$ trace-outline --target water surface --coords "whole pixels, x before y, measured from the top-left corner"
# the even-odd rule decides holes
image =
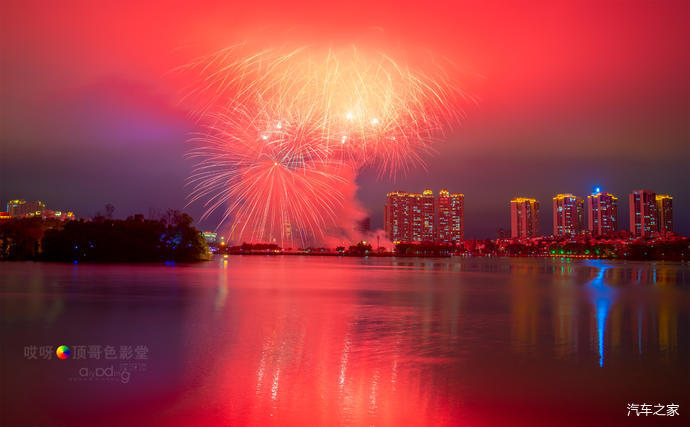
[[[423,259],[237,256],[194,265],[109,265],[26,263],[0,263],[0,314],[2,321],[2,380],[0,425],[171,425],[410,425],[609,425],[629,422],[627,403],[678,404],[681,417],[663,420],[680,426],[688,416],[690,380],[690,267],[686,264],[537,259]],[[59,360],[53,351],[62,343],[73,349],[69,359]],[[660,419],[647,418],[647,425]]]

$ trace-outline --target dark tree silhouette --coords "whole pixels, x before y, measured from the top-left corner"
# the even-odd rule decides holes
[[[102,262],[188,262],[206,259],[208,255],[208,248],[202,235],[192,224],[192,219],[189,215],[175,211],[169,211],[164,218],[157,220],[145,220],[143,215],[135,215],[124,220],[115,220],[100,216],[91,221],[79,220],[63,222],[56,220],[43,220],[39,218],[14,219],[0,223],[0,259],[9,260],[37,259],[68,262],[77,261]]]
[[[109,203],[105,205],[105,218],[109,219],[113,219],[113,215],[115,210],[115,207],[111,204]]]

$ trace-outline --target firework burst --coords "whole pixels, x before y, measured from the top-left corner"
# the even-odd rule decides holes
[[[184,68],[197,72],[201,80],[189,93],[196,101],[195,112],[204,130],[193,138],[194,147],[189,154],[197,163],[189,182],[192,188],[190,202],[203,201],[205,209],[204,217],[217,210],[224,211],[222,223],[231,221],[233,238],[238,241],[273,241],[282,244],[306,244],[322,237],[338,224],[338,211],[346,202],[343,187],[354,184],[355,173],[367,164],[378,168],[379,174],[394,177],[414,166],[424,165],[424,156],[433,151],[433,143],[460,117],[459,102],[465,96],[438,65],[415,68],[399,63],[383,53],[365,54],[354,48],[339,51],[302,48],[285,51],[278,49],[252,51],[241,44],[196,61]]]

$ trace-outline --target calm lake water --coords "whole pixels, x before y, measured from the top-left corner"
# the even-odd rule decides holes
[[[613,425],[633,422],[683,425],[690,415],[690,268],[688,264],[536,259],[398,259],[236,256],[195,265],[108,265],[29,263],[0,263],[0,314],[2,321],[0,426],[196,425],[392,425]],[[627,418],[627,403],[678,404],[680,417]],[[70,358],[60,361],[54,352],[58,345],[70,346]]]

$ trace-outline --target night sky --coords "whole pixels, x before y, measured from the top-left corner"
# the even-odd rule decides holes
[[[690,164],[690,2],[669,0],[660,2],[614,1],[526,2],[521,7],[513,2],[384,2],[359,1],[306,3],[277,1],[227,2],[107,2],[6,1],[0,8],[0,46],[2,50],[0,86],[0,202],[15,198],[45,201],[50,209],[73,210],[80,216],[91,216],[107,203],[115,204],[117,217],[169,208],[184,209],[197,218],[201,206],[185,207],[185,181],[193,164],[183,158],[196,125],[179,101],[185,85],[172,70],[199,56],[240,41],[315,43],[364,43],[374,38],[417,49],[427,49],[460,65],[467,89],[479,102],[467,105],[465,123],[438,145],[438,154],[427,159],[427,170],[417,169],[392,182],[366,170],[358,178],[360,200],[372,217],[373,227],[381,227],[386,192],[396,189],[421,192],[427,185],[436,192],[443,187],[466,195],[466,236],[492,238],[499,227],[509,228],[508,201],[515,195],[535,197],[542,203],[541,233],[552,233],[551,197],[558,192],[571,192],[585,197],[595,185],[618,196],[621,228],[628,229],[627,193],[643,187],[673,196],[676,231],[690,233],[690,188],[687,171]],[[201,225],[209,229],[216,225],[211,219]]]

